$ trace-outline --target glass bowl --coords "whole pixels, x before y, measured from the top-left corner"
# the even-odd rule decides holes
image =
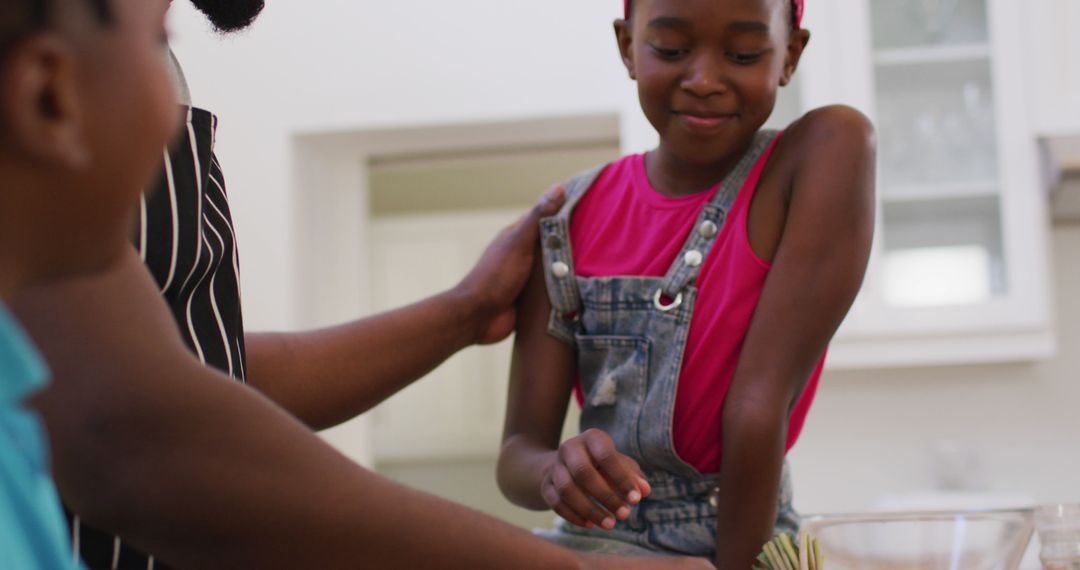
[[[832,515],[806,517],[802,528],[817,540],[824,556],[826,570],[1017,570],[1033,533],[1034,517],[1031,510],[1001,510],[972,512],[879,513],[861,515]]]

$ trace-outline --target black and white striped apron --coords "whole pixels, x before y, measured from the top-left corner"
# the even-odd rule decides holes
[[[238,277],[239,269],[235,235],[221,168],[213,152],[217,119],[210,113],[200,109],[184,108],[186,120],[179,138],[164,154],[164,169],[153,191],[143,198],[133,239],[137,250],[159,286],[175,317],[181,333],[189,348],[206,364],[222,371],[241,382],[245,380],[245,349]],[[165,565],[127,545],[118,537],[87,527],[71,512],[74,554],[82,559],[91,570],[163,569]]]

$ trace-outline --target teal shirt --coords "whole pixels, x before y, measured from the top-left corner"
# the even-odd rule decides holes
[[[0,569],[72,569],[82,567],[74,561],[59,500],[48,470],[45,438],[36,415],[23,407],[25,399],[32,393],[43,387],[47,377],[47,369],[28,339],[4,306],[0,302]]]

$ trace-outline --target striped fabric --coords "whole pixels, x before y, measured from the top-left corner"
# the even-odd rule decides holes
[[[213,153],[216,118],[208,112],[198,109],[189,109],[184,138],[165,155],[164,179],[156,192],[144,199],[141,206],[136,245],[144,261],[157,281],[164,297],[172,309],[187,344],[202,361],[241,381],[245,378],[243,332],[238,279],[239,269],[235,235],[220,165]]]
[[[213,153],[216,117],[200,109],[185,108],[187,120],[181,138],[164,153],[164,171],[153,192],[143,199],[134,238],[136,248],[157,282],[174,315],[185,342],[203,362],[226,373],[242,383],[245,378],[245,350],[238,278],[239,272],[236,241],[221,168]],[[71,513],[74,555],[82,558],[91,570],[164,569],[165,565],[123,543],[118,537],[86,527]]]

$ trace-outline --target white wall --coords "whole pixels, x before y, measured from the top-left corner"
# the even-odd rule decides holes
[[[459,0],[451,3],[422,0],[271,0],[257,25],[244,35],[222,40],[214,37],[188,2],[176,2],[171,17],[174,50],[185,67],[195,103],[218,113],[221,119],[217,147],[225,171],[240,240],[245,316],[250,328],[289,327],[295,323],[292,275],[296,257],[292,251],[290,136],[298,132],[483,121],[617,112],[634,94],[618,58],[610,24],[622,9],[620,0],[551,0],[543,3],[502,0]]]
[[[1055,358],[1038,364],[893,370],[874,372],[828,372],[801,441],[792,453],[797,507],[806,512],[831,512],[869,509],[881,495],[913,493],[934,487],[930,450],[936,440],[957,440],[975,452],[984,464],[979,474],[985,490],[1001,494],[1028,496],[1037,502],[1080,501],[1080,412],[1080,265],[1080,225],[1056,227],[1053,239],[1056,299],[1054,304],[1060,350]]]
[[[1080,132],[1080,57],[1080,35],[1074,30],[1080,19],[1080,3],[1075,0],[1024,0],[1026,5],[1024,26],[1029,44],[1025,61],[1029,71],[1027,86],[1030,100],[1029,111],[1037,132],[1047,135]]]

